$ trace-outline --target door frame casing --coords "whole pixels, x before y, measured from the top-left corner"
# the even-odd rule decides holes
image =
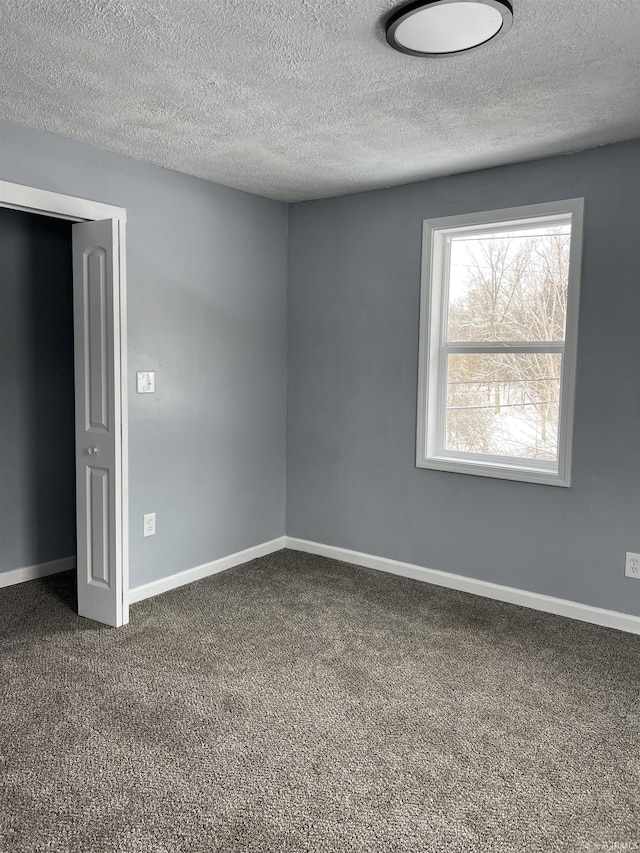
[[[121,516],[121,540],[118,544],[120,555],[122,601],[118,603],[118,624],[125,625],[129,618],[129,536],[128,513],[129,496],[128,483],[128,400],[127,355],[126,278],[126,208],[0,180],[0,207],[8,208],[68,220],[74,223],[110,219],[116,221],[118,233],[118,262],[119,313],[113,316],[113,324],[119,324],[119,397],[121,448],[120,494]]]

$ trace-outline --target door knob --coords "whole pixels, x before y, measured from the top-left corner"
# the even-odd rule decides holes
[[[98,448],[94,447],[89,447],[88,450],[89,455],[94,455],[98,453]]]

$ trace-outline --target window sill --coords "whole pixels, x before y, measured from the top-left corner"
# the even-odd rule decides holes
[[[500,479],[570,488],[570,478],[552,470],[544,470],[513,465],[490,464],[482,462],[475,462],[443,457],[431,457],[417,460],[416,467],[421,468]]]

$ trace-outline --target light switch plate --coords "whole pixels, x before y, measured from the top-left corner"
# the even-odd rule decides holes
[[[141,394],[146,393],[155,393],[155,371],[138,371],[136,375],[137,381],[137,393]]]

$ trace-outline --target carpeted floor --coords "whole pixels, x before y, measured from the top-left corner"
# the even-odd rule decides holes
[[[75,616],[72,573],[0,590],[0,852],[111,853],[267,853],[285,851],[393,853],[397,851],[530,852],[640,850],[640,638],[290,551],[284,551],[132,607],[131,625],[117,631]]]

